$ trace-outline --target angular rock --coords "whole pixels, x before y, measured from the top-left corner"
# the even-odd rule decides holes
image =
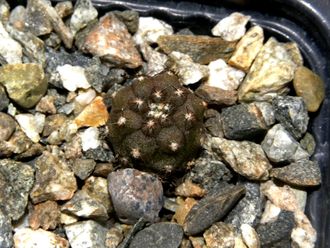
[[[113,163],[109,162],[110,163],[97,163],[93,172],[93,175],[105,178],[109,175],[108,174],[114,171],[114,168]]]
[[[305,150],[301,148],[300,144],[289,134],[281,124],[277,124],[271,128],[267,133],[264,139],[261,144],[262,148],[265,152],[270,161],[277,163],[280,162],[292,162],[297,161],[301,159],[309,159],[309,154]]]
[[[255,225],[262,214],[264,206],[264,198],[261,193],[259,184],[254,183],[250,182],[246,182],[242,185],[244,185],[246,190],[246,194],[229,213],[224,220],[224,222],[232,225],[236,230],[240,229],[241,225],[246,224],[253,226]]]
[[[293,229],[291,233],[292,245],[293,247],[306,248],[314,248],[317,240],[317,233],[315,229],[313,227],[305,214],[301,211],[297,211],[296,213],[295,211],[295,221],[296,225],[294,229]]]
[[[218,221],[224,216],[228,213],[233,206],[241,197],[245,192],[245,187],[240,185],[236,186],[229,187],[218,193],[214,195],[210,195],[204,198],[194,205],[186,217],[183,227],[185,234],[189,236],[191,235],[195,235],[200,233],[209,227],[214,223]]]
[[[208,64],[211,62],[220,58],[226,61],[230,58],[235,48],[236,42],[227,42],[220,38],[215,38],[207,36],[203,36],[179,35],[163,35],[158,38],[157,42],[162,50],[167,54],[169,54],[174,51],[180,52],[188,55],[192,58],[194,62],[201,64]]]
[[[124,238],[123,229],[120,225],[115,225],[115,226],[109,229],[106,234],[106,239],[105,244],[107,248],[117,248]]]
[[[76,159],[74,162],[73,167],[72,169],[76,176],[78,176],[81,180],[85,180],[93,171],[96,164],[96,163],[94,160],[90,159]]]
[[[307,160],[299,160],[299,161],[292,163],[287,166],[282,167],[278,168],[273,168],[271,172],[271,176],[284,182],[290,185],[307,187],[310,186],[318,186],[321,182],[321,172],[318,163],[313,161]]]
[[[0,60],[2,64],[6,63],[11,64],[22,63],[22,61],[23,51],[21,46],[18,42],[11,38],[1,22],[0,23]]]
[[[108,13],[100,19],[97,25],[89,32],[85,38],[81,49],[85,52],[87,52],[99,57],[105,61],[119,66],[124,66],[130,68],[136,68],[140,66],[142,62],[139,54],[135,47],[131,36],[128,32],[126,26],[122,22],[118,20],[114,14]]]
[[[306,105],[309,112],[316,112],[319,108],[321,104],[325,97],[325,85],[322,79],[316,74],[306,67],[301,66],[297,68],[294,77],[293,84],[296,94],[304,99]]]
[[[32,190],[30,194],[31,199],[33,203],[38,203],[43,201],[52,200],[66,200],[71,199],[73,195],[77,188],[76,180],[73,173],[68,166],[64,161],[59,159],[58,157],[47,151],[44,151],[42,155],[36,160],[36,181]]]
[[[8,23],[17,29],[21,31],[24,31],[25,27],[26,13],[26,9],[25,7],[21,5],[18,5],[12,9],[9,17],[9,21]]]
[[[303,57],[299,49],[299,47],[297,43],[295,42],[288,42],[284,44],[284,46],[287,50],[291,57],[291,58],[298,67],[303,66],[304,60],[303,62]]]
[[[110,173],[108,177],[109,192],[117,215],[122,222],[133,223],[142,217],[146,220],[153,222],[158,219],[158,214],[163,204],[163,190],[162,185],[158,178],[150,174],[133,169],[123,169]]]
[[[239,70],[227,65],[225,61],[221,59],[217,59],[219,60],[212,61],[208,66],[209,70],[209,77],[206,83],[207,85],[219,88],[225,90],[236,90],[239,86],[243,79],[245,75],[244,71]]]
[[[85,27],[90,23],[97,18],[98,14],[98,12],[94,6],[93,5],[91,0],[78,0],[75,4],[73,13],[70,20],[70,28],[73,35],[74,35],[80,30]]]
[[[163,21],[152,17],[140,17],[139,20],[138,28],[136,33],[134,36],[134,40],[136,44],[140,45],[146,42],[148,44],[157,43],[158,38],[163,35],[172,35],[173,33],[173,29],[170,25]]]
[[[203,237],[197,237],[189,236],[189,241],[190,239],[193,248],[204,248],[206,246],[205,241]]]
[[[237,92],[233,90],[223,90],[217,87],[215,87],[203,84],[195,91],[196,95],[203,99],[206,103],[213,105],[228,106],[235,104],[235,103],[237,99]]]
[[[75,118],[74,123],[79,127],[77,128],[84,127],[98,127],[106,124],[107,121],[109,117],[109,114],[101,96],[97,96],[91,103],[85,107],[83,111]]]
[[[175,193],[177,196],[190,197],[203,197],[205,194],[205,190],[196,184],[195,184],[188,179],[189,180],[186,180],[175,189]]]
[[[51,133],[47,139],[47,142],[50,144],[59,144],[63,141],[71,141],[76,133],[77,133],[78,127],[75,123],[70,120],[65,120],[67,121],[64,121],[63,125],[59,127],[59,130],[56,130]]]
[[[60,236],[55,234],[52,232],[46,231],[42,229],[34,230],[28,228],[24,228],[19,230],[14,234],[14,242],[15,248],[39,247],[56,248],[69,248],[69,242],[65,239]]]
[[[8,94],[11,99],[21,106],[25,108],[30,108],[34,106],[41,98],[47,89],[47,82],[43,70],[41,66],[37,64],[14,64],[12,65],[3,65],[0,69],[0,81],[5,87]]]
[[[273,98],[274,96],[282,94],[286,90],[285,88],[289,82],[293,79],[296,66],[290,55],[282,43],[279,43],[275,38],[271,37],[265,44],[260,51],[254,61],[249,72],[242,83],[238,91],[238,96],[240,101],[269,100]]]
[[[255,140],[266,132],[267,128],[263,115],[257,105],[253,103],[249,104],[242,103],[237,105],[232,106],[222,109],[221,118],[222,116],[222,125],[225,137],[229,139],[242,140],[246,139]]]
[[[204,126],[207,133],[208,134],[212,137],[224,137],[223,131],[222,128],[222,122],[220,113],[217,110],[210,108],[206,110],[204,114]]]
[[[42,229],[47,230],[51,230],[55,229],[60,222],[60,214],[61,216],[60,208],[56,202],[52,201],[47,201],[36,205],[34,205],[32,213],[30,213],[29,220],[29,224],[32,229],[35,230],[41,227]]]
[[[178,224],[183,225],[186,217],[189,212],[191,209],[197,202],[195,199],[189,197],[184,200],[183,199],[178,197],[177,200],[178,205],[176,208],[175,213],[173,216],[173,218]]]
[[[7,108],[8,108],[9,102],[9,98],[8,100],[7,94],[5,90],[4,85],[3,87],[0,83],[0,111],[2,111]]]
[[[56,97],[47,95],[43,97],[42,97],[38,103],[35,108],[38,112],[50,114],[56,114],[57,110],[56,111],[56,107],[54,103],[55,102],[55,98]]]
[[[175,51],[174,51],[169,54],[169,59],[171,64],[170,69],[171,70],[176,74],[177,74],[180,80],[184,85],[188,85],[196,83],[207,76],[208,75],[208,71],[206,66],[195,63],[193,61],[188,55]]]
[[[75,97],[75,104],[79,104],[79,106],[84,107],[90,103],[96,97],[96,93],[95,90],[91,89],[86,90],[88,91],[81,91],[77,94],[79,95]]]
[[[12,226],[11,221],[9,217],[4,211],[0,209],[0,247],[5,248],[12,248],[13,246],[13,242],[12,237],[13,239],[12,230]]]
[[[272,167],[260,145],[252,142],[246,141],[239,142],[239,141],[228,140],[220,138],[213,138],[214,142],[213,147],[214,151],[218,153],[233,169],[235,171],[241,175],[251,180],[263,180],[267,179],[269,175],[269,171]]]
[[[136,234],[129,246],[129,248],[138,248],[142,247],[149,248],[157,247],[168,248],[178,248],[183,238],[183,231],[181,226],[177,224],[166,222],[160,222],[152,225],[144,229]]]
[[[307,132],[300,141],[300,143],[301,147],[309,153],[309,155],[313,155],[315,150],[316,144],[316,142],[313,136],[313,135],[308,132]]]
[[[263,29],[259,26],[255,26],[251,27],[237,44],[235,51],[232,56],[228,61],[228,64],[243,71],[248,72],[253,61],[261,49],[263,45],[264,37]]]
[[[254,228],[247,224],[242,224],[240,228],[241,229],[242,237],[244,241],[245,244],[247,244],[248,248],[260,248],[260,243],[258,235]]]
[[[260,111],[265,123],[268,126],[266,127],[271,127],[276,122],[275,117],[274,109],[271,103],[260,101],[262,102],[254,102],[253,105]]]
[[[56,11],[52,6],[48,4],[46,0],[34,0],[37,7],[50,21],[52,25],[54,30],[59,36],[67,48],[71,48],[72,46],[73,40],[73,36],[70,30],[64,23],[61,18]]]
[[[235,12],[219,21],[212,29],[212,34],[215,36],[219,36],[225,40],[228,41],[233,41],[238,40],[242,37],[243,37],[246,31],[246,30],[245,26],[250,19],[251,18],[250,16],[246,16],[240,13],[236,12]]]
[[[67,17],[73,13],[73,6],[72,1],[65,1],[61,2],[58,2],[54,7],[59,16],[63,19],[66,17]]]
[[[140,50],[143,56],[143,57],[147,62],[145,72],[145,74],[150,76],[154,76],[162,72],[166,69],[166,63],[168,60],[167,56],[164,54],[159,52],[154,49],[149,45],[145,43],[144,43],[140,45]]]
[[[282,210],[271,202],[270,200],[267,200],[265,204],[264,210],[263,212],[259,223],[262,224],[263,224],[270,222],[275,222],[279,215]]]
[[[95,149],[101,145],[101,143],[99,139],[99,132],[97,128],[95,127],[89,127],[81,133],[80,137],[81,139],[82,150],[85,151],[89,150],[90,149]]]
[[[13,155],[20,155],[29,150],[33,145],[33,143],[25,134],[19,127],[12,135],[8,141],[0,140],[0,156],[3,157],[9,157]]]
[[[217,247],[226,248],[234,248],[235,242],[235,232],[233,227],[223,222],[217,222],[204,232],[203,236],[205,240],[206,244],[208,248],[219,248]]]
[[[35,115],[29,114],[19,114],[15,116],[15,118],[25,134],[35,143],[39,142],[40,137],[39,135],[42,131],[44,127],[45,120],[45,116],[44,114],[36,113]]]
[[[60,218],[61,224],[68,225],[75,223],[79,221],[79,217],[73,216],[68,214],[62,213],[61,212],[61,216]]]
[[[0,112],[0,140],[7,141],[11,136],[14,132],[16,128],[16,124],[15,121],[10,115]]]
[[[24,214],[28,201],[28,196],[34,182],[34,169],[30,165],[12,160],[8,159],[2,159],[0,162],[0,207],[4,212],[7,216],[13,220],[18,220]]]
[[[123,22],[126,26],[128,31],[132,34],[136,33],[138,29],[139,25],[139,14],[137,11],[131,10],[126,10],[124,11],[115,11],[111,12],[114,13],[119,20]]]
[[[275,247],[277,246],[275,245],[280,245],[276,247],[284,247],[284,246],[278,244],[282,244],[285,242],[290,242],[290,236],[295,224],[294,221],[294,215],[292,212],[286,211],[282,211],[279,215],[276,221],[272,222],[268,222],[268,223],[257,226],[256,230],[259,236],[260,242],[261,247]]]
[[[91,220],[86,220],[88,221],[81,221],[64,227],[67,236],[70,244],[72,248],[92,247],[105,248],[106,248],[105,243],[105,241],[107,230],[106,228],[96,222]]]
[[[43,131],[42,136],[48,136],[53,132],[59,130],[62,125],[67,121],[67,117],[65,115],[61,114],[56,114],[52,115],[48,115],[45,120],[45,123]]]
[[[57,72],[58,72],[64,88],[70,91],[76,91],[77,87],[78,88],[88,89],[91,86],[88,81],[86,77],[84,68],[77,66],[73,66],[66,64],[67,65],[59,66],[57,68]]]
[[[304,104],[303,98],[299,97],[287,96],[281,96],[274,98],[272,103],[275,111],[275,117],[296,140],[300,139],[303,134],[307,131],[307,129],[309,118],[305,103]]]
[[[27,1],[26,13],[26,17],[25,24],[27,29],[35,35],[38,36],[49,34],[53,29],[51,22],[49,18],[42,10],[39,6],[38,1],[32,0],[28,0],[30,1]],[[47,0],[44,3],[51,7],[51,2]]]
[[[99,146],[95,149],[91,149],[87,150],[84,154],[86,158],[90,158],[96,160],[94,161],[103,162],[113,162],[114,160],[114,156],[113,152],[108,148],[110,147],[105,147],[102,145],[103,146]]]

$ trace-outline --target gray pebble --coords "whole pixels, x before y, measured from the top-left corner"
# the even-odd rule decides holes
[[[15,130],[16,128],[16,123],[15,121],[10,115],[0,112],[0,140],[4,141],[8,140]]]
[[[9,248],[13,247],[12,234],[12,227],[10,219],[8,215],[0,208],[0,247],[3,248]]]

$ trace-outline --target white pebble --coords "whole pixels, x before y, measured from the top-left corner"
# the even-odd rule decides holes
[[[99,132],[97,128],[95,127],[91,127],[89,128],[88,128],[80,134],[82,145],[83,152],[84,151],[86,151],[90,149],[94,149],[98,147],[100,145],[99,136]]]
[[[244,241],[248,248],[260,248],[260,243],[258,235],[254,228],[247,224],[242,224],[240,228],[241,230],[242,237]]]
[[[0,21],[0,54],[3,59],[9,64],[22,63],[22,58],[23,54],[21,45],[17,42],[11,38],[7,31],[5,29],[2,23]]]
[[[59,74],[64,88],[70,91],[74,91],[78,88],[81,88],[86,89],[90,87],[90,85],[85,75],[85,69],[79,66],[74,66],[67,64],[62,66],[58,66],[56,70]]]
[[[89,104],[96,96],[96,92],[92,89],[88,89],[87,91],[79,92],[78,96],[75,99],[75,101],[81,105],[81,106],[85,106]]]
[[[45,115],[38,113],[36,115],[28,114],[19,114],[15,116],[15,118],[25,134],[35,143],[39,142],[40,138],[39,133],[41,133],[43,129],[45,122]]]
[[[251,18],[250,16],[246,16],[240,13],[235,12],[220,21],[219,21],[217,25],[213,27],[212,32],[213,36],[219,36],[225,40],[228,41],[235,41],[239,39],[244,36],[246,30],[245,26],[250,19]]]

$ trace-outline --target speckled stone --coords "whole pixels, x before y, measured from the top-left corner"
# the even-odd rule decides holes
[[[11,65],[3,65],[0,69],[0,81],[5,87],[8,94],[11,99],[21,106],[25,108],[30,108],[34,106],[41,98],[45,93],[47,89],[47,83],[42,67],[38,64],[15,64]]]
[[[321,182],[321,172],[318,163],[313,161],[307,160],[299,160],[299,161],[292,163],[287,166],[282,167],[278,168],[273,168],[271,172],[271,176],[284,182],[290,185],[307,187],[310,186],[318,186]]]
[[[71,199],[73,195],[77,188],[76,180],[73,173],[70,169],[67,163],[48,151],[45,151],[36,161],[36,181],[32,190],[30,194],[31,199],[33,203],[38,203],[43,201],[52,200],[66,200]]]
[[[110,173],[108,177],[109,191],[116,213],[122,222],[133,223],[137,221],[140,217],[144,217],[147,221],[153,222],[157,220],[159,212],[163,204],[163,190],[161,182],[154,176],[150,174],[133,169],[123,169]]]
[[[222,118],[222,124],[224,132],[225,137],[229,139],[233,139],[238,140],[248,139],[253,140],[265,133],[267,129],[267,126],[263,117],[262,113],[259,109],[258,106],[253,103],[247,104],[242,103],[237,105],[231,106],[223,109],[221,114]]]
[[[98,24],[89,32],[85,38],[81,49],[85,52],[87,52],[99,57],[105,61],[116,65],[123,66],[130,68],[136,68],[140,66],[142,62],[139,54],[135,47],[131,36],[128,32],[126,27],[114,14],[108,13],[100,19]]]
[[[232,56],[227,63],[234,67],[242,70],[246,72],[248,72],[249,69],[253,61],[262,47],[263,45],[264,38],[263,29],[259,26],[255,26],[251,27],[237,44],[235,51]]]
[[[313,155],[315,150],[316,144],[316,143],[315,139],[311,133],[307,132],[306,133],[300,141],[300,144],[302,148],[306,150],[309,154],[309,155]]]
[[[81,180],[85,180],[93,171],[95,167],[96,163],[94,160],[90,159],[79,159],[79,158],[75,160],[72,168],[75,175],[79,177]]]
[[[164,54],[159,52],[146,43],[142,43],[140,46],[140,50],[143,56],[143,57],[147,62],[144,68],[145,74],[150,76],[154,76],[162,72],[166,69],[167,65],[166,64],[168,60],[168,57]]]
[[[290,236],[293,229],[295,225],[294,219],[294,215],[292,212],[286,211],[282,211],[274,222],[269,222],[265,224],[258,225],[256,229],[257,232],[259,236],[261,247],[285,247],[283,246],[275,246],[279,243],[284,244],[282,243],[289,242],[290,240]]]
[[[295,214],[295,221],[296,225],[291,234],[292,244],[293,247],[304,248],[314,248],[318,237],[316,230],[314,229],[306,215],[301,211],[296,211]]]
[[[69,225],[67,225],[64,227],[66,235],[72,248],[78,248],[87,247],[91,248],[93,247],[102,248],[106,248],[105,243],[107,228],[104,227],[98,223],[92,220],[88,220],[86,221],[80,221],[76,223]]]
[[[33,143],[25,134],[19,127],[12,135],[8,141],[0,140],[0,156],[3,157],[7,157],[21,155],[29,150],[33,145]]]
[[[213,61],[221,58],[225,60],[228,60],[232,54],[235,48],[236,42],[227,42],[220,38],[216,38],[207,36],[202,36],[198,35],[194,36],[188,35],[163,35],[158,38],[158,42],[159,46],[164,52],[168,54],[174,51],[177,51],[188,55],[192,58],[194,62],[202,64],[208,64]]]
[[[62,125],[67,121],[67,117],[63,114],[55,114],[53,115],[48,115],[45,120],[44,130],[43,128],[42,136],[49,136],[51,133],[56,131],[59,130]]]
[[[211,105],[229,106],[234,104],[237,100],[237,91],[231,90],[225,90],[215,87],[204,84],[195,90],[195,94],[201,98],[207,103]]]
[[[123,231],[124,231],[122,226],[118,224],[111,228],[107,231],[106,236],[105,244],[107,248],[117,248],[119,244],[120,244],[124,237],[124,235]]]
[[[183,237],[183,231],[181,226],[177,224],[166,222],[160,222],[152,225],[142,230],[136,234],[129,246],[129,248],[142,248],[140,247],[149,248],[159,247],[166,248],[177,248],[179,247]]]
[[[91,22],[96,19],[98,15],[98,11],[96,9],[93,5],[91,0],[79,0],[75,3],[74,7],[74,11],[71,17],[70,22],[70,28],[73,35],[74,35],[80,30],[85,27]]]
[[[301,159],[309,159],[309,154],[303,149],[302,149],[300,145],[281,124],[277,124],[271,128],[267,133],[264,139],[261,144],[262,148],[265,152],[269,160],[273,162],[285,162],[289,161],[290,162],[297,161]]]
[[[23,53],[21,45],[18,42],[11,38],[2,23],[0,23],[0,42],[1,40],[0,47],[0,53],[1,57],[0,60],[4,65],[6,63],[11,64],[18,63],[22,63],[22,59]]]
[[[295,73],[293,84],[297,95],[302,97],[306,104],[308,111],[312,112],[316,112],[319,108],[325,96],[325,85],[322,79],[316,74],[309,69],[305,67],[301,66],[302,67],[298,67]]]
[[[235,233],[234,228],[230,225],[223,222],[217,222],[204,232],[203,236],[205,240],[207,248],[234,248],[235,242]]]
[[[229,213],[223,221],[230,224],[237,230],[239,230],[242,224],[248,224],[253,226],[257,223],[263,212],[264,204],[264,198],[260,191],[260,185],[252,182],[246,182],[243,184],[246,190],[246,194],[238,203]]]
[[[16,124],[15,121],[10,115],[0,112],[0,140],[7,141],[11,136],[14,132],[16,128]]]
[[[269,175],[269,171],[272,167],[260,145],[252,142],[246,141],[239,142],[241,141],[228,140],[220,138],[212,138],[213,142],[212,146],[215,152],[219,154],[231,167],[235,171],[241,175],[251,180],[263,180],[267,179]]]
[[[261,113],[262,116],[267,127],[271,127],[276,121],[275,116],[274,109],[271,103],[263,101],[259,101],[261,102],[255,102],[253,103]]]
[[[11,248],[13,247],[12,232],[12,228],[11,221],[8,215],[4,213],[4,212],[1,208],[0,210],[0,247],[5,248]]]
[[[296,140],[300,139],[307,129],[309,118],[306,106],[303,100],[304,99],[300,97],[286,96],[280,96],[273,99],[272,103],[274,108],[275,113],[275,117]]]
[[[222,126],[222,121],[220,113],[217,110],[210,107],[204,113],[204,125],[206,133],[212,137],[224,137]]]
[[[0,207],[4,212],[7,216],[13,220],[18,220],[24,214],[28,201],[28,195],[33,185],[34,181],[34,171],[33,167],[27,164],[8,159],[2,159],[0,162]]]
[[[4,85],[3,87],[0,83],[0,111],[2,111],[7,108],[8,108],[9,102],[9,98],[8,100],[7,94],[5,90]]]
[[[47,201],[33,206],[33,210],[31,214],[30,212],[29,219],[29,226],[34,230],[35,230],[41,227],[42,229],[47,230],[51,230],[55,229],[60,222],[60,208],[56,202],[52,201]]]
[[[129,32],[132,34],[136,33],[138,29],[139,25],[139,14],[137,11],[131,10],[126,10],[124,11],[115,11],[111,12],[114,13],[119,20],[123,22],[126,26]]]
[[[63,18],[67,17],[73,13],[73,5],[72,1],[65,1],[61,2],[58,2],[54,7],[59,16],[63,19]]]
[[[212,194],[205,197],[192,207],[186,218],[183,226],[185,234],[189,236],[191,235],[195,235],[200,233],[209,227],[214,223],[218,221],[230,211],[230,210],[237,202],[245,192],[245,187],[241,185],[226,188],[216,194]]]

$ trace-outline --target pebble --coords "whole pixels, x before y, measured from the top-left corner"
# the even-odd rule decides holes
[[[79,158],[75,160],[72,167],[74,174],[82,180],[84,180],[88,178],[93,171],[95,167],[96,163],[93,159],[79,159]]]
[[[98,223],[92,220],[88,220],[84,221],[80,221],[64,227],[66,235],[69,241],[71,247],[74,248],[91,247],[106,248],[105,243],[107,228],[104,227]]]
[[[95,90],[91,89],[86,90],[88,91],[80,91],[77,96],[76,98],[75,96],[75,102],[79,104],[80,106],[84,107],[90,103],[95,99],[96,95],[96,94]]]
[[[53,114],[55,115],[50,115],[46,116],[45,121],[44,130],[43,128],[42,136],[45,137],[49,136],[51,133],[56,132],[62,127],[67,120],[67,117],[63,114]]]
[[[85,27],[90,23],[96,19],[98,15],[98,12],[93,5],[91,0],[78,0],[75,4],[73,14],[71,15],[70,22],[70,29],[73,35],[74,36],[77,32]]]
[[[240,236],[236,236],[235,239],[235,244],[234,248],[248,248],[244,242],[242,237]]]
[[[143,56],[143,57],[147,62],[145,72],[146,75],[150,76],[154,76],[162,72],[166,69],[168,58],[165,54],[161,53],[154,49],[149,45],[143,42],[140,46],[140,50]]]
[[[76,124],[78,128],[83,127],[97,127],[105,125],[108,120],[109,116],[109,114],[105,105],[102,97],[98,96],[91,102],[91,103],[87,105],[79,115],[74,119],[74,123]]]
[[[186,217],[189,212],[191,209],[197,202],[194,198],[189,198],[189,197],[184,200],[182,198],[178,197],[177,199],[177,203],[178,205],[176,208],[175,213],[173,216],[173,220],[175,220],[178,224],[183,225]]]
[[[235,232],[233,227],[223,222],[217,222],[204,232],[203,236],[205,240],[206,246],[209,248],[234,248],[235,242]]]
[[[117,248],[124,238],[123,228],[118,224],[108,230],[106,234],[106,239],[105,244],[107,248]]]
[[[213,142],[213,148],[231,167],[234,171],[243,176],[251,180],[263,180],[267,179],[269,175],[269,171],[272,167],[260,145],[252,142],[246,141],[239,142],[241,141],[228,140],[220,138],[212,138]]]
[[[2,209],[0,209],[0,247],[5,248],[11,248],[13,247],[12,234],[12,228],[11,221],[7,214],[6,215]]]
[[[258,27],[257,25],[250,28],[237,44],[236,48],[232,56],[228,61],[228,64],[245,72],[248,72],[250,68],[253,61],[261,49],[263,45],[264,37],[263,29],[259,26]]]
[[[209,71],[209,75],[208,79],[206,83],[207,85],[219,88],[225,90],[235,90],[237,89],[244,78],[246,74],[242,71],[232,67],[228,65],[227,64],[223,59],[219,59],[209,63],[208,67]]]
[[[291,57],[291,58],[298,67],[303,66],[304,60],[303,62],[303,57],[299,49],[299,47],[297,43],[293,42],[288,42],[284,44],[284,46],[288,52]]]
[[[296,94],[304,99],[306,105],[309,112],[316,112],[319,108],[321,104],[325,97],[325,85],[322,79],[316,74],[306,67],[301,66],[297,68],[294,77],[293,84]]]
[[[2,0],[0,3],[0,19],[2,23],[6,23],[8,21],[10,13],[10,6],[7,2],[6,0]]]
[[[144,219],[151,222],[155,222],[158,218],[158,214],[163,205],[163,188],[161,182],[153,175],[133,169],[123,169],[110,173],[108,177],[109,191],[114,207],[116,213],[120,220],[125,223],[135,223],[139,218],[144,217]]]
[[[30,194],[31,199],[34,204],[44,201],[51,200],[66,200],[71,199],[73,195],[77,188],[76,180],[72,171],[67,163],[48,151],[44,151],[42,155],[37,159],[35,163],[36,171],[36,181],[32,190]]]
[[[207,67],[193,62],[189,55],[184,54],[179,52],[174,51],[169,54],[169,60],[171,61],[171,65],[170,69],[178,76],[183,85],[188,85],[193,84],[198,82],[202,79],[206,77],[207,77],[208,73]]]
[[[79,221],[79,217],[74,216],[69,214],[61,213],[60,220],[61,224],[68,225],[75,223]]]
[[[42,230],[44,229],[33,230],[29,228],[24,228],[19,230],[15,233],[13,237],[14,241],[14,247],[17,248],[37,247],[50,248],[69,248],[69,244],[68,241],[60,236],[48,231]]]
[[[27,205],[29,193],[34,183],[34,168],[27,164],[8,159],[0,159],[0,207],[4,212],[7,216],[13,220],[17,220],[25,214],[25,209]]]
[[[315,150],[316,144],[316,143],[315,139],[311,133],[307,132],[306,132],[302,139],[301,138],[300,143],[301,147],[309,153],[309,155],[313,155]]]
[[[262,148],[266,154],[269,160],[276,163],[283,162],[292,162],[297,161],[301,159],[309,159],[309,154],[303,149],[302,149],[300,145],[281,124],[276,124],[268,131],[264,139],[261,144]]]
[[[21,45],[16,41],[10,37],[10,36],[4,27],[2,23],[0,23],[0,52],[2,64],[5,63],[11,64],[22,63],[23,50],[22,49]]]
[[[315,247],[315,245],[317,238],[317,233],[315,229],[314,229],[306,215],[301,211],[297,211],[296,213],[295,211],[295,219],[296,225],[294,229],[292,230],[291,234],[292,244],[294,247],[303,248],[311,248]]]
[[[26,29],[33,33],[34,35],[39,36],[48,34],[52,32],[53,28],[50,20],[48,16],[44,14],[44,13],[40,8],[38,4],[38,1],[32,0],[28,0],[30,1],[27,1],[26,13],[25,22]],[[47,0],[48,1],[43,1],[49,6],[51,6],[51,2]]]
[[[301,138],[303,134],[307,131],[307,129],[309,118],[306,106],[303,100],[304,99],[300,97],[286,96],[280,96],[273,99],[272,103],[274,108],[275,113],[275,117],[293,137],[297,140]]]
[[[208,64],[213,61],[221,58],[227,61],[231,56],[234,51],[237,42],[227,42],[220,38],[216,38],[207,36],[197,35],[193,36],[189,35],[163,35],[159,37],[157,42],[160,48],[167,54],[169,54],[174,51],[180,52],[184,54],[189,55],[195,63],[204,64]]]
[[[226,188],[214,195],[210,195],[205,197],[192,207],[185,219],[183,227],[185,234],[189,236],[198,234],[208,228],[214,223],[218,221],[227,214],[242,196],[245,192],[245,188],[241,185]]]
[[[56,97],[47,95],[43,97],[42,97],[38,103],[35,108],[36,110],[37,111],[46,114],[56,114],[57,110],[55,104],[55,98]]]
[[[39,135],[42,131],[44,127],[45,121],[45,115],[40,113],[36,113],[35,115],[29,114],[21,114],[15,115],[15,118],[25,134],[35,143],[39,142],[40,138],[40,135]]]
[[[269,222],[273,222],[276,221],[279,215],[282,210],[271,202],[270,200],[267,200],[265,204],[264,210],[263,212],[260,220],[260,224],[264,224]]]
[[[269,222],[265,224],[261,224],[257,226],[256,230],[258,234],[260,242],[261,247],[288,247],[288,246],[284,244],[290,243],[290,236],[293,229],[295,225],[294,219],[294,215],[292,212],[286,211],[282,211],[274,222]]]
[[[248,139],[249,140],[255,140],[266,132],[267,128],[267,124],[266,124],[262,113],[259,109],[257,105],[253,103],[249,104],[242,103],[237,105],[232,106],[222,109],[221,118],[222,116],[222,125],[225,137],[229,139],[240,140]]]
[[[5,87],[8,94],[9,98],[24,108],[30,108],[37,104],[38,102],[45,93],[47,89],[47,82],[42,67],[38,64],[9,64],[3,65],[0,69],[0,81]]]
[[[87,150],[84,154],[86,158],[94,159],[95,161],[100,162],[110,162],[114,161],[114,156],[113,152],[108,148],[110,147],[103,147],[103,145],[101,146],[99,146],[95,149],[91,149]]]
[[[259,238],[257,233],[253,227],[247,224],[242,224],[240,228],[241,230],[242,237],[244,241],[248,248],[261,248]]]
[[[139,67],[142,63],[141,57],[135,47],[133,40],[131,36],[128,32],[125,24],[120,21],[113,13],[109,13],[102,17],[101,17],[97,25],[88,33],[83,42],[82,49],[83,51],[99,57],[105,61],[118,66],[124,66],[128,68],[135,68]]]
[[[0,112],[0,140],[7,141],[11,136],[14,132],[16,128],[16,124],[15,121],[10,115]]]
[[[266,102],[262,101],[260,102],[255,102],[253,103],[256,108],[260,111],[266,125],[269,127],[273,126],[273,123],[274,125],[276,121],[275,118],[275,114],[274,109],[271,103]]]
[[[158,38],[163,35],[172,35],[173,33],[173,29],[170,25],[163,21],[152,17],[140,17],[139,20],[138,28],[134,36],[134,40],[136,44],[140,45],[146,42],[148,44],[157,43]]]
[[[70,91],[76,91],[76,89],[80,88],[87,89],[91,86],[88,81],[85,75],[85,69],[79,66],[72,66],[68,64],[65,65],[57,67],[57,71],[59,74],[64,88]]]
[[[33,209],[29,216],[29,226],[34,230],[35,230],[41,227],[42,229],[47,230],[54,230],[60,222],[60,216],[61,214],[60,209],[58,205],[55,201],[46,201],[33,206]]]
[[[203,237],[197,237],[189,236],[189,240],[190,240],[193,247],[194,248],[203,248],[207,245],[205,245],[205,241]]]
[[[320,168],[317,162],[312,161],[308,160],[300,160],[286,166],[278,168],[273,168],[271,172],[271,176],[290,185],[297,186],[307,187],[321,185],[321,173]]]
[[[205,190],[198,185],[194,183],[191,180],[187,179],[189,180],[185,180],[183,183],[176,187],[175,192],[176,196],[191,197],[202,197],[206,194]]]
[[[293,79],[295,70],[297,66],[292,60],[290,55],[285,47],[283,43],[278,42],[275,38],[271,37],[264,45],[252,64],[249,72],[242,83],[238,91],[238,96],[240,101],[253,101],[270,100],[274,97],[287,91],[286,86]]]
[[[86,181],[82,189],[76,192],[73,197],[69,201],[62,205],[61,210],[64,213],[83,218],[88,219],[93,219],[101,221],[105,221],[109,218],[109,214],[113,211],[112,207],[111,202],[109,198],[107,186],[107,180],[103,178],[97,177],[89,177]]]
[[[10,102],[7,96],[7,94],[5,90],[4,85],[3,87],[0,83],[0,111],[2,111],[9,107],[9,104]]]
[[[29,150],[33,145],[33,143],[25,134],[19,127],[12,135],[8,141],[0,140],[0,146],[1,156],[5,157],[9,157],[13,155],[20,155]]]
[[[12,9],[9,18],[9,25],[11,25],[15,28],[21,31],[24,31],[25,27],[26,13],[26,9],[25,7],[21,5],[17,5],[16,7]]]
[[[217,110],[210,107],[210,108],[205,111],[204,114],[204,125],[207,136],[208,135],[211,137],[224,137],[224,136],[222,128],[222,122],[220,113]],[[208,142],[202,142],[202,145],[204,145]]]
[[[235,104],[237,100],[237,91],[231,90],[224,90],[217,87],[210,86],[206,84],[202,84],[195,92],[195,94],[201,98],[207,103],[211,105],[229,106]]]
[[[95,149],[101,145],[99,138],[99,132],[97,128],[95,127],[89,127],[80,134],[82,149],[84,151],[86,151],[90,149]]]
[[[137,233],[130,244],[128,248],[142,248],[140,247],[149,248],[157,247],[168,248],[178,248],[183,238],[183,231],[181,226],[177,224],[168,222],[161,222],[153,224]]]
[[[242,37],[243,37],[246,31],[246,30],[245,26],[250,19],[252,17],[241,14],[237,12],[235,12],[219,21],[211,30],[213,35],[215,36],[219,36],[225,40],[228,41],[234,41],[238,40]]]
[[[107,163],[97,163],[94,169],[93,174],[95,176],[97,176],[105,178],[109,175],[108,174],[114,171],[114,167],[113,163],[109,162]]]
[[[73,13],[73,6],[72,1],[62,1],[64,2],[60,2],[56,3],[55,7],[54,7],[59,16],[63,19],[67,17]]]
[[[138,29],[139,25],[139,14],[137,11],[131,10],[126,10],[124,11],[115,11],[111,12],[114,13],[119,20],[123,22],[126,26],[129,32],[132,34],[136,33]]]

